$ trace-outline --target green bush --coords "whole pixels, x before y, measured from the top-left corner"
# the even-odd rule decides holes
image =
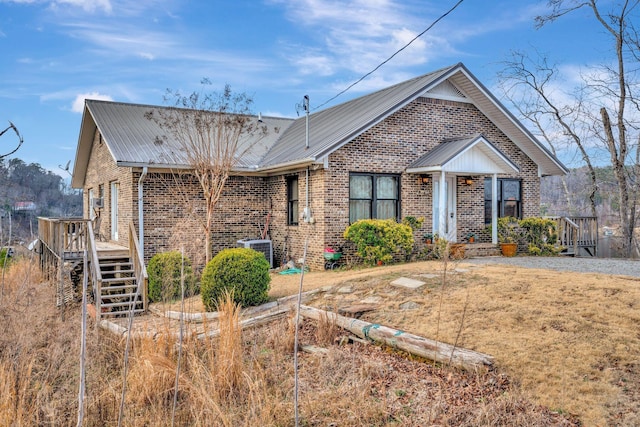
[[[182,256],[180,252],[176,251],[155,254],[150,260],[147,270],[149,281],[149,298],[152,302],[173,300],[181,297],[181,270]],[[186,257],[184,258],[185,296],[192,296],[196,291],[195,282],[190,260]]]
[[[0,249],[0,268],[2,268],[10,263],[12,256],[13,255],[9,254],[9,249],[7,248],[4,248]]]
[[[411,252],[414,241],[412,229],[409,225],[399,224],[393,219],[382,220],[370,219],[365,220],[360,220],[350,225],[344,232],[344,237],[355,244],[358,255],[369,265],[374,265],[378,262],[386,263],[392,261],[394,255],[403,253],[407,254]]]
[[[561,249],[556,246],[558,239],[555,221],[548,219],[536,217],[531,217],[520,220],[519,225],[525,232],[524,236],[528,244],[528,251],[530,255],[538,256],[543,255],[557,255]]]
[[[265,259],[264,254],[249,248],[235,248],[222,250],[206,265],[202,275],[200,289],[203,303],[208,311],[216,310],[218,299],[227,291],[232,292],[234,302],[244,307],[256,305],[266,302],[268,298],[269,283],[271,279],[269,275],[269,262]]]

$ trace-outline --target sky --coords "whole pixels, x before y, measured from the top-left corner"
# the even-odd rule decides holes
[[[536,30],[533,18],[547,10],[546,0],[466,0],[436,25],[366,79],[330,103],[324,103],[391,56],[453,6],[458,0],[96,0],[0,0],[0,131],[13,121],[25,140],[15,157],[37,164],[68,178],[62,169],[70,160],[73,167],[85,98],[163,106],[167,88],[188,93],[201,89],[202,78],[210,79],[212,89],[220,90],[228,83],[234,92],[244,92],[253,98],[255,114],[294,117],[304,95],[309,95],[312,110],[333,105],[461,61],[497,95],[497,73],[512,50],[541,51],[559,64],[568,79],[601,60],[609,48],[588,11],[579,11]],[[9,131],[0,138],[0,155],[10,150],[17,140]],[[576,166],[570,157],[563,160],[569,166]]]

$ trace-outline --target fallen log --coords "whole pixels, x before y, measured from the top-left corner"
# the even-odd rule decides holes
[[[429,339],[384,326],[367,322],[357,319],[341,316],[336,313],[301,305],[299,314],[307,318],[332,322],[338,326],[351,332],[360,338],[376,341],[421,357],[469,370],[484,366],[493,366],[493,360],[492,356]]]

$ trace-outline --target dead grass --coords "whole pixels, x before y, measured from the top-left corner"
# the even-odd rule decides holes
[[[578,415],[585,425],[638,425],[638,395],[640,340],[638,325],[639,280],[601,275],[578,275],[500,266],[468,267],[470,271],[451,274],[443,285],[439,262],[428,262],[364,270],[305,274],[305,290],[333,284],[335,292],[323,293],[313,304],[334,309],[368,298],[378,298],[378,309],[366,315],[365,319],[449,342],[494,355],[498,370],[487,372],[462,372],[415,361],[374,345],[325,345],[332,350],[325,356],[300,354],[301,425],[388,425],[535,426],[576,424],[539,406]],[[0,322],[5,330],[0,337],[0,425],[75,425],[77,414],[77,387],[80,319],[77,305],[67,310],[64,323],[55,307],[54,288],[36,281],[34,265],[25,265],[11,272],[12,285],[7,287],[0,309]],[[231,333],[228,341],[217,339],[197,340],[187,333],[178,385],[175,425],[216,426],[292,425],[293,377],[292,356],[293,330],[287,319],[260,329]],[[177,355],[174,339],[135,339],[132,348],[125,406],[125,426],[171,425]],[[86,426],[115,425],[120,404],[124,342],[91,326],[88,339]],[[332,337],[331,325],[304,324],[301,342],[318,345],[318,336]],[[297,291],[299,276],[274,276],[272,295],[283,295]],[[400,275],[423,280],[428,284],[416,292],[388,285]],[[238,363],[224,380],[220,378],[221,364]],[[229,319],[220,321],[234,331],[233,308]],[[418,309],[399,309],[406,302],[416,302]],[[339,288],[351,288],[349,293],[338,292]]]
[[[362,320],[393,326],[419,335],[438,339],[495,356],[497,366],[519,382],[537,403],[559,411],[578,415],[586,425],[637,425],[640,402],[633,398],[630,383],[640,380],[638,356],[640,352],[640,335],[637,328],[640,323],[640,279],[593,274],[568,273],[503,266],[476,266],[461,264],[461,268],[471,271],[450,274],[447,286],[441,286],[440,276],[431,277],[437,270],[433,263],[417,263],[403,266],[395,266],[390,276],[381,281],[379,274],[349,279],[348,284],[354,288],[354,292],[344,295],[336,291],[317,299],[315,305],[325,305],[328,297],[334,307],[346,306],[371,295],[383,296],[378,309],[365,315]],[[427,285],[419,292],[389,287],[389,282],[401,275],[426,281]],[[415,310],[401,310],[399,305],[411,300],[420,306]]]

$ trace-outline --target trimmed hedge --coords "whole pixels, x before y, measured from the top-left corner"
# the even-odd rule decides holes
[[[207,264],[202,274],[200,288],[203,304],[208,311],[216,311],[218,300],[227,291],[231,292],[235,303],[239,304],[243,307],[258,305],[268,301],[268,295],[270,280],[269,269],[270,265],[262,253],[249,248],[235,248],[222,250]]]
[[[181,283],[180,276],[181,270],[182,256],[179,251],[172,251],[154,255],[150,260],[147,269],[149,284],[149,299],[153,302],[174,300],[181,298]],[[184,261],[185,291],[185,296],[190,296],[197,292],[190,259],[185,256]]]

